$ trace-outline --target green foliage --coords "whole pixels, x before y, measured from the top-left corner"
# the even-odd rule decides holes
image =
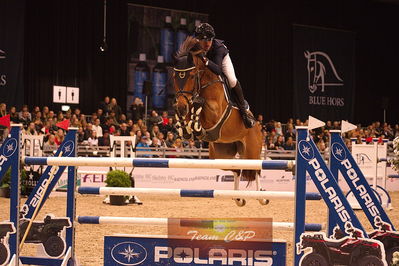
[[[11,183],[11,166],[4,175],[2,180],[0,183],[0,188],[9,188]],[[25,186],[23,181],[27,179],[27,175],[25,169],[22,169],[21,172],[20,180],[21,184],[21,192],[24,193],[26,189],[26,186]]]
[[[119,170],[114,170],[107,173],[107,177],[105,181],[105,182],[107,185],[107,187],[131,187],[131,181],[130,177],[126,172]]]

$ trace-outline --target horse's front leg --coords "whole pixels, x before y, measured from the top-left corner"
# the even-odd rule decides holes
[[[233,171],[234,179],[234,190],[239,190],[239,187],[241,176],[238,171]],[[242,207],[246,205],[246,200],[244,199],[239,198],[235,198],[235,204],[236,202],[237,206]]]
[[[205,99],[202,97],[198,96],[193,99],[193,102],[191,110],[191,118],[190,125],[189,125],[192,130],[193,134],[196,136],[200,136],[204,134],[204,131],[202,127],[199,118],[200,120],[200,115],[203,108],[203,106],[205,103]]]
[[[192,137],[192,131],[193,130],[189,129],[188,123],[189,125],[189,121],[187,121],[186,117],[189,117],[190,115],[181,116],[181,117],[176,114],[175,115],[176,122],[175,127],[180,137],[184,138],[185,139],[191,139]]]

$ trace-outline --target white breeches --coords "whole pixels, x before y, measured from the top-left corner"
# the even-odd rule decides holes
[[[223,59],[222,64],[222,71],[227,78],[229,83],[229,85],[232,89],[233,88],[236,86],[237,82],[237,80],[232,62],[230,57],[228,53]]]

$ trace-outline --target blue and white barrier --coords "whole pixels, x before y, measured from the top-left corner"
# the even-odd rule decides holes
[[[102,216],[78,216],[77,219],[78,223],[83,224],[103,224],[126,225],[142,225],[163,226],[167,226],[170,221],[168,218],[158,218],[136,217],[124,217]],[[273,230],[288,230],[290,231],[294,229],[294,223],[284,222],[272,222]],[[320,224],[310,223],[305,223],[305,231],[320,231],[324,229],[324,226]],[[267,222],[258,222],[260,227],[264,227],[269,225],[264,224]],[[254,221],[255,222],[251,222],[251,227],[258,223]],[[179,223],[182,225],[184,224],[184,220]]]
[[[173,189],[145,188],[115,187],[78,187],[78,193],[83,194],[108,195],[132,195],[141,196],[145,195],[158,196],[192,197],[199,198],[207,198],[230,199],[238,198],[259,199],[294,199],[295,195],[294,192],[266,191],[251,191],[229,190],[195,190]],[[306,200],[321,200],[321,195],[318,193],[306,193]]]
[[[124,158],[105,158],[87,157],[71,158],[49,157],[24,157],[22,161],[27,165],[38,165],[61,166],[91,166],[102,167],[106,166],[113,167],[136,167],[159,168],[177,168],[226,169],[239,170],[243,169],[252,170],[258,170],[267,169],[271,170],[275,169],[280,170],[288,170],[293,168],[295,164],[294,161],[284,160],[254,160],[244,159],[240,160],[228,159],[170,159]]]

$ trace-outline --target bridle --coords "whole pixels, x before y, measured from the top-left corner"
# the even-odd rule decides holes
[[[193,98],[198,97],[200,92],[200,73],[204,70],[197,70],[194,76],[195,82],[193,90],[184,90],[184,86],[180,87],[178,87],[178,90],[175,95],[175,100],[176,102],[179,97],[183,96],[187,102],[187,103],[191,105],[192,103]],[[185,79],[187,74],[187,72],[189,72],[192,70],[196,69],[196,66],[195,66],[183,69],[174,68],[175,74],[176,75],[177,74],[180,79]],[[190,99],[185,95],[188,94],[192,96],[191,99]]]
[[[224,83],[223,80],[219,79],[214,80],[207,83],[203,85],[201,85],[201,79],[205,70],[197,70],[195,74],[194,75],[195,81],[193,90],[185,90],[179,87],[178,90],[175,95],[175,100],[176,102],[178,97],[183,96],[189,105],[191,105],[196,97],[199,97],[201,90],[206,88],[218,82]],[[178,78],[184,79],[187,73],[188,72],[198,68],[195,66],[184,69],[182,69],[174,68],[175,74],[176,76],[176,74],[180,77]],[[192,96],[191,99],[190,99],[185,95],[188,94]]]

